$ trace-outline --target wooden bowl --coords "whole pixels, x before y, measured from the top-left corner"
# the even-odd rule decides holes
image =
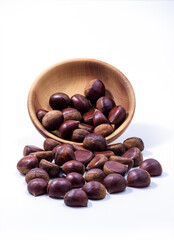
[[[83,144],[62,139],[51,133],[45,129],[37,118],[36,113],[38,109],[44,109],[49,111],[52,108],[49,105],[49,99],[52,94],[56,92],[63,92],[69,95],[69,97],[77,93],[84,95],[84,89],[87,83],[91,80],[97,78],[101,80],[104,84],[106,88],[106,96],[112,97],[115,101],[117,105],[122,105],[126,109],[127,115],[125,120],[120,127],[115,130],[112,134],[106,137],[107,142],[110,143],[121,135],[126,129],[130,123],[134,114],[135,108],[135,96],[134,91],[130,83],[126,77],[119,70],[112,66],[104,62],[98,60],[90,59],[71,59],[56,64],[50,67],[43,72],[38,77],[33,83],[29,92],[28,99],[28,109],[30,117],[33,123],[36,128],[44,137],[48,137],[59,141],[63,143],[73,143],[81,145]]]

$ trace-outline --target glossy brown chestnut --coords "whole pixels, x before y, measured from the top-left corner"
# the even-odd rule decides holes
[[[88,130],[82,129],[75,129],[72,134],[71,139],[76,142],[83,142],[83,141],[85,137],[86,136],[91,132],[86,131]]]
[[[82,187],[83,192],[84,191],[85,191],[89,199],[93,199],[98,200],[105,198],[106,194],[106,189],[102,183],[95,181],[91,181],[87,183]]]
[[[93,125],[93,116],[95,112],[93,109],[92,111],[91,111],[84,113],[82,117],[83,117],[83,120],[86,124]]]
[[[133,167],[134,163],[134,161],[130,158],[119,156],[110,156],[109,161],[113,161],[121,163],[128,166],[128,170],[129,170]]]
[[[32,155],[28,155],[24,157],[19,160],[17,164],[17,168],[19,172],[25,175],[26,174],[32,169],[38,166],[38,160],[36,156]]]
[[[83,95],[79,94],[76,94],[72,96],[71,99],[72,103],[74,107],[75,108],[82,113],[84,113],[88,111],[90,107],[90,103]]]
[[[68,191],[72,189],[72,185],[71,185],[70,181],[66,180],[68,179],[62,178],[57,178],[53,180],[48,184],[48,186],[47,190],[49,197],[56,198],[64,198],[64,196]]]
[[[127,165],[122,164],[118,162],[112,161],[107,161],[104,165],[103,170],[106,175],[108,175],[112,173],[116,173],[120,174],[124,176],[128,169]]]
[[[73,145],[68,143],[63,143],[65,144],[56,145],[58,146],[54,147],[52,151],[54,156],[55,156],[56,152],[61,148],[67,147],[73,150],[74,152],[74,148]]]
[[[95,80],[91,80],[86,86],[84,91],[84,95],[93,102],[97,101],[97,99],[105,95],[105,87],[102,81],[98,79],[93,79]]]
[[[46,138],[43,144],[43,146],[45,151],[49,151],[53,150],[54,146],[55,148],[56,146],[61,144],[61,143],[55,140],[50,138]]]
[[[75,159],[80,162],[84,164],[86,164],[90,162],[90,161],[93,157],[93,153],[91,151],[87,150],[78,150],[74,152],[75,156]]]
[[[104,165],[107,160],[108,162],[108,157],[103,154],[96,154],[98,155],[94,155],[96,156],[91,160],[87,166],[88,171],[89,170],[95,168],[100,168],[104,166],[102,165]]]
[[[85,181],[83,177],[80,173],[74,172],[72,172],[66,175],[66,179],[71,182],[72,186],[72,188],[81,188],[85,183]]]
[[[162,174],[162,169],[161,165],[156,159],[150,158],[145,160],[140,164],[140,168],[147,171],[150,175],[151,176],[158,176]]]
[[[63,122],[60,127],[58,131],[59,131],[60,135],[60,137],[66,139],[70,138],[74,129],[78,128],[79,121],[73,120],[68,120],[64,122]]]
[[[94,112],[93,120],[93,124],[95,127],[101,124],[105,123],[109,123],[109,121],[101,111],[97,110]]]
[[[114,132],[114,131],[113,127],[109,124],[108,124],[104,123],[106,124],[101,124],[94,128],[94,133],[101,135],[104,137],[109,135]]]
[[[32,155],[36,156],[39,162],[40,162],[41,159],[45,159],[49,161],[52,161],[54,156],[52,152],[53,151],[40,151],[38,152],[34,152],[29,154]]]
[[[119,124],[123,122],[125,120],[126,116],[126,111],[122,106],[118,105],[119,106],[115,106],[114,109],[113,107],[109,113],[108,118],[110,123],[115,124]]]
[[[113,99],[112,99],[108,97],[102,97],[98,99],[96,103],[96,108],[102,112],[105,116],[109,116],[108,115],[112,108],[114,108],[116,105]]]
[[[80,162],[75,160],[71,160],[67,162],[62,165],[62,167],[61,167],[64,173],[67,174],[71,172],[77,172],[83,175],[85,171],[85,167],[84,164],[83,164]]]
[[[131,187],[145,187],[149,186],[151,181],[150,176],[150,174],[146,171],[142,169],[136,168],[138,169],[135,169],[129,172],[127,178],[127,185]]]
[[[107,190],[110,194],[112,193],[116,193],[124,191],[126,187],[127,183],[125,179],[122,175],[114,173],[107,175],[104,180],[103,183]]]
[[[81,114],[77,109],[73,108],[66,108],[62,110],[63,118],[64,116],[64,121],[71,120],[81,121],[82,120],[82,116]]]
[[[83,129],[91,133],[93,132],[94,128],[93,126],[83,123],[79,123],[78,127],[79,129]]]
[[[44,150],[36,146],[32,145],[26,145],[23,150],[23,155],[26,156],[33,152],[41,151],[45,151]]]
[[[83,146],[87,149],[91,150],[92,151],[102,151],[106,150],[107,146],[107,143],[104,137],[98,134],[92,133],[90,134],[89,134],[84,138],[83,142]]]
[[[83,146],[75,144],[73,144],[73,146],[76,152],[76,150],[86,150]]]
[[[143,151],[144,149],[144,143],[141,138],[133,137],[126,139],[123,143],[126,149],[133,148],[131,147],[136,147],[140,149],[140,151]]]
[[[92,168],[94,169],[90,169],[85,175],[85,181],[88,182],[93,181],[97,181],[103,183],[103,181],[106,175],[105,174],[101,169],[97,168]]]
[[[74,207],[87,207],[88,201],[88,197],[87,195],[83,190],[79,189],[73,189],[69,191],[65,194],[64,198],[64,202],[67,206]]]
[[[134,165],[132,166],[136,167],[140,165],[143,160],[143,156],[140,150],[138,149],[140,148],[134,147],[133,147],[129,149],[123,154],[123,157],[126,157],[132,159],[134,161]]]
[[[43,117],[45,116],[48,111],[47,110],[39,109],[36,113],[36,115],[39,121],[42,122]]]
[[[66,162],[70,160],[74,160],[75,158],[75,156],[74,152],[71,148],[67,147],[62,147],[64,148],[60,148],[56,151],[55,158],[55,163],[60,166],[61,166]]]
[[[109,150],[107,150],[105,151],[95,152],[94,155],[95,156],[100,154],[105,155],[108,159],[110,156],[114,156],[114,152]]]
[[[109,150],[113,151],[115,155],[120,156],[121,156],[125,153],[126,149],[124,145],[121,143],[117,143],[115,144],[111,144],[107,146],[107,150]]]
[[[42,124],[44,127],[45,128],[48,130],[54,130],[58,129],[60,125],[63,121],[63,115],[61,111],[55,110],[51,110],[53,111],[48,111],[50,112],[46,113],[42,120]]]
[[[37,197],[35,196],[43,195],[47,193],[47,183],[44,179],[40,178],[34,178],[36,179],[32,179],[31,182],[30,180],[27,186],[28,192],[34,196]]]
[[[31,169],[27,174],[26,173],[25,180],[27,183],[33,179],[37,178],[41,178],[44,179],[48,184],[49,180],[49,176],[48,173],[44,170],[40,168],[35,168]]]
[[[52,108],[52,109],[57,110],[61,110],[68,107],[70,104],[70,99],[68,95],[64,93],[57,92],[50,96],[49,103]]]
[[[49,177],[58,177],[59,173],[60,166],[59,168],[59,166],[44,159],[42,159],[39,164],[39,168],[43,169],[48,173]]]

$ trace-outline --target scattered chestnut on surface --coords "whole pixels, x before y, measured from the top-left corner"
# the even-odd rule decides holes
[[[121,143],[117,143],[115,144],[111,144],[107,146],[107,150],[109,150],[113,151],[115,155],[120,156],[121,156],[125,153],[126,149],[124,145]]]
[[[140,168],[147,171],[150,175],[151,176],[158,176],[162,174],[162,169],[161,165],[156,159],[150,158],[145,160],[140,164]]]
[[[92,133],[90,134],[89,134],[84,138],[83,142],[83,146],[87,149],[91,150],[92,151],[104,151],[107,147],[107,143],[104,137],[98,134]]]
[[[102,183],[95,181],[91,181],[87,183],[82,187],[83,192],[84,191],[85,191],[89,199],[99,200],[105,198],[106,194],[106,189]]]
[[[81,121],[82,120],[82,116],[80,112],[76,109],[74,108],[69,108],[71,107],[67,108],[66,108],[62,110],[63,118],[64,116],[64,121],[71,120]]]
[[[139,148],[135,147],[131,147],[133,148],[129,148],[123,155],[123,157],[129,158],[133,160],[134,161],[134,165],[132,166],[136,167],[140,165],[143,160],[143,156]]]
[[[26,174],[32,169],[38,166],[38,160],[36,156],[32,155],[28,155],[24,157],[19,160],[17,164],[17,168],[19,172],[25,175]]]
[[[86,182],[93,181],[97,181],[103,183],[103,181],[106,175],[105,174],[101,169],[97,168],[92,168],[94,169],[91,169],[88,171],[87,172],[85,175],[85,180]]]
[[[40,178],[36,178],[31,180],[28,182],[27,188],[29,193],[36,197],[36,196],[43,195],[47,193],[47,183],[44,179]]]
[[[70,99],[68,95],[64,93],[58,92],[50,96],[49,103],[52,109],[57,110],[61,110],[68,107],[70,104]]]
[[[105,116],[109,116],[108,115],[112,108],[114,108],[116,105],[113,99],[112,99],[108,97],[102,97],[98,99],[96,103],[96,108],[102,112]]]
[[[60,166],[61,166],[66,162],[70,160],[74,160],[75,159],[75,155],[73,150],[71,148],[67,147],[61,147],[63,148],[59,148],[56,152],[55,157],[55,163]]]
[[[128,170],[129,170],[133,167],[134,163],[134,161],[130,158],[119,156],[110,156],[109,159],[109,161],[113,161],[121,163],[128,166]]]
[[[93,157],[93,153],[91,151],[87,150],[78,150],[74,152],[75,156],[75,159],[80,162],[84,164],[87,164]]]
[[[149,186],[151,181],[150,174],[145,170],[137,168],[138,169],[135,169],[129,172],[127,178],[127,185],[131,187],[145,187]]]
[[[67,174],[71,172],[77,172],[83,175],[85,171],[85,167],[84,164],[83,164],[80,162],[75,160],[71,160],[67,162],[62,165],[62,167],[61,167],[64,173]]]
[[[70,181],[66,180],[68,179],[62,178],[57,178],[53,180],[48,184],[48,188],[47,189],[49,197],[56,198],[63,198],[66,193],[70,190],[72,189],[72,185],[71,185]]]
[[[87,166],[88,171],[89,170],[93,168],[99,168],[104,166],[102,165],[104,165],[107,160],[108,162],[108,157],[103,154],[96,154],[98,155],[94,155],[96,156],[91,160]]]
[[[73,189],[69,191],[65,194],[64,198],[64,202],[67,206],[74,207],[87,207],[88,201],[88,197],[87,195],[83,190],[79,189]]]
[[[105,155],[108,159],[110,156],[114,156],[114,152],[109,150],[107,150],[105,151],[95,152],[94,155],[95,156],[100,154]]]
[[[46,151],[50,151],[56,146],[61,144],[61,143],[55,140],[50,138],[46,138],[43,144],[44,150]]]
[[[72,188],[81,188],[85,183],[85,181],[83,177],[80,173],[74,172],[72,172],[66,175],[66,179],[71,182],[72,186]]]
[[[52,110],[52,111],[47,112],[43,118],[42,121],[42,125],[43,125],[45,129],[50,130],[54,130],[58,129],[60,125],[63,121],[63,115],[61,111],[56,110]]]
[[[29,154],[35,156],[36,156],[39,162],[40,162],[41,159],[45,159],[49,161],[52,161],[54,156],[52,151],[40,151],[38,152],[33,152]]]
[[[42,159],[39,164],[39,168],[42,168],[43,169],[48,173],[49,177],[58,177],[60,168],[59,166],[55,164],[44,159]]]
[[[86,86],[84,91],[84,95],[93,102],[94,102],[99,98],[105,95],[105,87],[102,81],[98,79],[93,79],[95,80],[91,80]]]
[[[104,165],[103,170],[106,175],[113,173],[117,173],[122,175],[124,176],[128,169],[128,166],[118,162],[112,161],[107,161]]]
[[[84,97],[84,96],[80,94],[76,94],[72,96],[71,99],[72,103],[74,107],[75,108],[82,113],[84,113],[88,111],[90,107],[90,104],[86,97]]]
[[[133,148],[131,147],[136,147],[140,149],[140,151],[143,151],[144,149],[144,143],[141,138],[136,137],[133,137],[126,139],[123,143],[126,149]]]
[[[40,168],[35,168],[31,169],[27,174],[26,173],[25,180],[27,183],[33,179],[37,178],[41,178],[44,179],[48,184],[49,180],[49,176],[48,173],[44,170]]]
[[[114,109],[113,107],[109,113],[108,118],[110,123],[115,124],[119,124],[123,122],[125,120],[126,116],[126,111],[122,106],[118,105],[119,106],[115,106]]]
[[[26,156],[30,154],[31,153],[40,151],[44,151],[44,150],[36,146],[32,145],[26,145],[23,150],[23,155]]]
[[[116,193],[124,191],[126,187],[127,183],[125,179],[122,175],[116,173],[112,173],[112,174],[107,175],[104,180],[103,183],[107,190],[110,194],[112,193]]]

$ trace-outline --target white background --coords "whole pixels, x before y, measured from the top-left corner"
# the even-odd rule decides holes
[[[174,239],[174,140],[174,37],[174,1],[47,1],[41,0],[20,1],[0,0],[0,7],[0,91],[0,175],[1,179],[0,196],[0,236],[2,240],[11,239],[72,239],[128,239],[139,240],[164,239],[169,240]],[[36,130],[32,124],[27,111],[27,97],[30,86],[35,79],[44,69],[62,60],[81,57],[98,59],[109,63],[122,71],[128,78],[133,86],[136,96],[136,111],[131,124],[125,132],[116,142],[121,142],[128,137],[135,136],[140,137],[145,141],[144,159],[152,157],[160,161],[163,168],[163,176],[152,178],[151,186],[146,189],[137,189],[129,188],[123,193],[107,196],[103,201],[90,201],[88,208],[70,208],[65,206],[62,200],[55,200],[45,196],[35,198],[28,194],[24,177],[17,172],[16,165],[18,161],[22,156],[23,148],[27,143],[41,147],[44,139]]]

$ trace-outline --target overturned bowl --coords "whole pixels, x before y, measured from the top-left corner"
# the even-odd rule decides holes
[[[39,132],[45,137],[51,138],[59,141],[63,143],[73,143],[81,145],[83,144],[63,139],[48,131],[42,126],[41,122],[37,119],[36,113],[39,109],[43,109],[48,111],[52,110],[49,104],[49,100],[50,96],[56,92],[62,92],[66,93],[70,97],[75,94],[80,94],[84,95],[84,89],[87,83],[91,80],[96,79],[100,79],[104,83],[106,90],[106,96],[112,97],[117,105],[121,105],[125,108],[127,113],[126,118],[122,124],[111,134],[106,137],[107,144],[113,141],[121,135],[126,129],[129,125],[133,117],[135,109],[135,96],[133,88],[128,80],[125,75],[116,68],[107,63],[98,60],[92,59],[73,59],[64,61],[56,64],[50,67],[40,74],[37,78],[33,83],[30,89],[28,96],[28,109],[30,117],[34,125]]]

